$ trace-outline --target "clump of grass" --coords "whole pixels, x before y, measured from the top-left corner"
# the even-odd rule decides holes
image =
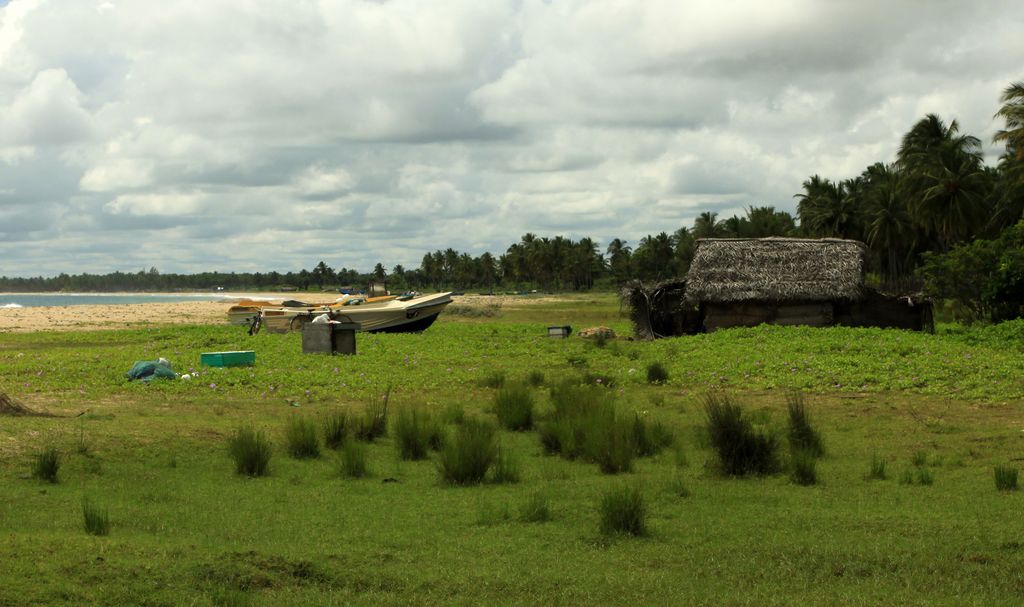
[[[109,514],[107,510],[96,505],[87,498],[83,500],[82,508],[84,523],[84,527],[87,534],[98,536],[105,536],[109,534],[110,526]]]
[[[544,384],[545,376],[543,372],[534,370],[527,375],[526,380],[527,384],[533,387],[538,387]]]
[[[902,470],[899,477],[899,483],[902,485],[912,485],[914,482],[914,473],[912,469],[908,468]]]
[[[606,535],[622,534],[636,536],[642,536],[647,534],[646,522],[647,512],[642,492],[637,486],[624,485],[605,492],[602,497],[599,508],[600,512],[600,523],[599,527],[601,534]]]
[[[884,480],[887,478],[886,465],[886,460],[880,458],[877,454],[873,454],[870,464],[867,479],[872,480]]]
[[[442,411],[440,417],[441,422],[449,424],[460,424],[464,422],[465,418],[465,412],[461,404],[455,403],[448,403]]]
[[[432,416],[420,407],[404,407],[399,410],[392,427],[396,449],[401,460],[421,460],[426,458],[428,451],[432,444],[438,445],[440,432]]]
[[[364,443],[350,440],[344,442],[340,448],[339,459],[339,473],[343,476],[351,478],[362,478],[369,475],[367,447]]]
[[[823,443],[820,434],[812,425],[804,401],[802,392],[792,392],[787,397],[788,421],[788,436],[790,448],[792,453],[802,452],[813,457],[821,457],[824,453]]]
[[[591,372],[585,372],[581,379],[581,383],[588,385],[601,386],[599,387],[610,388],[615,386],[615,380],[610,375]]]
[[[503,387],[506,382],[506,373],[501,370],[495,370],[490,372],[480,380],[480,384],[482,387],[495,389]]]
[[[674,443],[674,436],[671,430],[659,421],[647,419],[639,414],[635,414],[633,427],[636,449],[636,456],[645,457],[656,455]]]
[[[533,428],[534,404],[534,397],[530,390],[524,385],[515,384],[504,387],[498,391],[495,397],[494,409],[501,426],[511,431],[524,431]]]
[[[925,486],[931,486],[934,482],[934,478],[932,473],[927,468],[921,467],[917,469],[917,480],[918,484]]]
[[[794,483],[804,486],[809,486],[817,484],[818,480],[816,467],[817,457],[813,452],[802,450],[798,450],[792,454],[792,465],[791,478]]]
[[[1018,488],[1018,469],[1011,466],[997,465],[994,469],[994,475],[996,488],[1000,491],[1016,491]]]
[[[521,476],[519,463],[509,450],[503,448],[499,444],[494,461],[492,475],[492,482],[502,484],[510,484],[519,483]]]
[[[59,453],[55,447],[50,446],[37,454],[33,462],[32,473],[33,478],[55,484],[59,482],[58,476],[61,463],[61,459]]]
[[[464,423],[456,428],[453,437],[446,441],[440,452],[438,467],[441,478],[447,483],[457,485],[469,485],[481,483],[497,457],[497,449],[494,426],[479,420],[467,419]]]
[[[749,474],[763,475],[775,473],[779,467],[777,439],[770,433],[756,430],[748,419],[744,417],[741,406],[728,395],[710,393],[704,397],[709,442],[717,457],[721,472],[730,476],[743,476]]]
[[[341,410],[337,410],[328,413],[323,419],[322,428],[325,446],[330,449],[335,450],[339,449],[345,440],[348,430],[348,417],[345,411]]]
[[[585,452],[588,458],[596,462],[604,474],[615,474],[632,471],[633,463],[636,447],[634,428],[618,415],[613,405],[610,404],[594,415],[584,420],[587,424],[585,432]]]
[[[536,491],[530,495],[526,502],[522,506],[520,512],[519,520],[526,523],[540,523],[552,520],[552,514],[549,497],[544,493],[540,491]]]
[[[923,451],[916,451],[912,457],[912,464],[917,467],[922,467],[926,465],[927,461],[927,454]]]
[[[480,503],[478,511],[477,524],[483,526],[489,526],[501,524],[511,520],[511,513],[509,510],[508,504],[504,503],[499,504],[485,503]]]
[[[239,429],[229,441],[229,452],[235,463],[236,473],[252,477],[265,476],[269,474],[269,462],[271,458],[271,444],[262,431],[257,431],[250,427]]]
[[[285,434],[287,452],[295,459],[314,459],[319,457],[321,452],[316,424],[310,418],[292,415],[287,424]]]
[[[668,493],[674,496],[682,498],[689,498],[692,494],[688,486],[682,476],[676,473],[666,486]]]
[[[387,434],[387,423],[388,407],[390,392],[390,387],[380,399],[371,399],[364,410],[362,416],[356,418],[352,431],[353,436],[359,440],[371,442]]]
[[[926,467],[915,467],[913,468],[907,468],[902,471],[898,481],[902,485],[909,485],[918,484],[924,486],[931,486],[934,482],[934,476]]]
[[[646,370],[647,382],[653,384],[662,384],[669,380],[669,373],[662,363],[658,362],[653,362],[648,365]]]

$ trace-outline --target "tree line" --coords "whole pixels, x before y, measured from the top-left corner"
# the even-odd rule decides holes
[[[543,237],[528,232],[498,256],[488,252],[475,256],[449,248],[424,254],[418,268],[393,267],[389,272],[381,262],[366,274],[350,268],[332,269],[325,261],[297,272],[172,274],[152,269],[131,273],[61,275],[48,278],[0,278],[0,291],[75,291],[223,289],[334,289],[345,284],[360,287],[372,280],[383,280],[394,290],[423,289],[486,290],[580,290],[617,285],[632,279],[655,281],[683,275],[691,263],[698,238],[751,238],[777,236],[850,238],[867,243],[873,268],[882,283],[896,289],[926,283],[933,296],[965,300],[965,306],[981,315],[1002,316],[1015,314],[1012,307],[992,302],[1024,285],[1024,263],[1015,226],[1024,219],[1024,81],[1006,87],[996,116],[1006,123],[993,139],[1006,147],[995,167],[984,164],[981,139],[961,131],[959,123],[931,113],[917,121],[904,136],[894,159],[873,163],[856,176],[835,179],[814,175],[803,181],[795,216],[770,205],[748,206],[743,213],[722,219],[715,212],[701,212],[691,225],[642,237],[635,247],[617,237],[604,246],[590,238]],[[970,288],[956,286],[966,280]]]

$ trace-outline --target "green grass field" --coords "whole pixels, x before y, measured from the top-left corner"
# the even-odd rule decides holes
[[[996,490],[995,466],[1019,468],[1024,460],[1024,321],[974,328],[944,326],[934,335],[882,330],[763,327],[649,342],[546,339],[546,325],[605,326],[630,334],[613,296],[588,295],[546,305],[506,306],[493,316],[450,314],[422,335],[362,335],[355,357],[302,356],[299,334],[247,336],[243,327],[148,327],[119,331],[0,335],[0,391],[51,417],[0,417],[0,605],[42,604],[177,605],[416,604],[1011,605],[1024,604],[1024,492]],[[545,454],[537,431],[498,431],[501,447],[518,465],[520,482],[457,486],[441,482],[435,450],[424,461],[401,460],[391,436],[375,440],[366,451],[369,476],[353,479],[340,474],[339,453],[325,448],[317,459],[294,459],[286,454],[285,428],[298,415],[319,422],[332,411],[360,412],[390,389],[389,414],[414,405],[448,422],[462,416],[492,421],[497,383],[525,381],[532,373],[539,420],[551,415],[549,387],[567,380],[597,385],[619,410],[672,428],[676,444],[654,456],[635,459],[632,473],[603,474],[596,463]],[[757,429],[779,437],[784,469],[767,477],[725,478],[717,473],[705,426],[704,396],[724,391],[739,401]],[[818,484],[802,487],[789,478],[785,440],[787,394],[800,389],[827,451],[817,465]],[[602,535],[600,505],[607,490],[638,487],[647,510],[646,535]],[[269,477],[236,476],[227,443],[239,427],[262,430],[273,444]],[[134,360],[168,357],[180,373],[195,368],[199,377],[147,385],[123,380]],[[252,368],[199,368],[200,352],[255,349],[258,363]],[[56,447],[61,462],[57,484],[32,477],[37,455]],[[87,534],[83,520],[83,501],[109,515],[109,534]],[[669,372],[666,382],[648,384],[647,367],[657,361]],[[868,479],[873,458],[886,461],[886,479]],[[541,500],[550,517],[527,516]]]

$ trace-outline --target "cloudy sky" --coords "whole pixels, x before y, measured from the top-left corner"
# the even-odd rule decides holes
[[[0,0],[0,276],[158,269],[168,271],[301,269],[322,259],[334,267],[417,266],[424,252],[440,248],[499,253],[527,231],[549,236],[638,239],[689,224],[704,209],[729,215],[755,203],[792,211],[802,180],[815,173],[834,178],[850,177],[874,161],[892,159],[901,134],[928,111],[938,113],[988,142],[1000,123],[992,119],[1001,89],[1024,76],[1024,3],[1000,1],[578,0],[332,0]]]

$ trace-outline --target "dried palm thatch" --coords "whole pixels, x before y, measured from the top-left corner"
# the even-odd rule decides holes
[[[620,294],[621,303],[629,307],[629,315],[633,325],[635,335],[642,339],[654,339],[660,337],[680,335],[696,332],[699,324],[695,309],[684,301],[686,282],[678,278],[658,283],[651,287],[645,287],[639,280],[633,281],[624,286]]]
[[[687,277],[686,300],[692,303],[702,302],[721,303],[746,301],[793,302],[856,301],[863,297],[866,247],[858,241],[837,239],[801,239],[772,237],[757,239],[700,239]]]

